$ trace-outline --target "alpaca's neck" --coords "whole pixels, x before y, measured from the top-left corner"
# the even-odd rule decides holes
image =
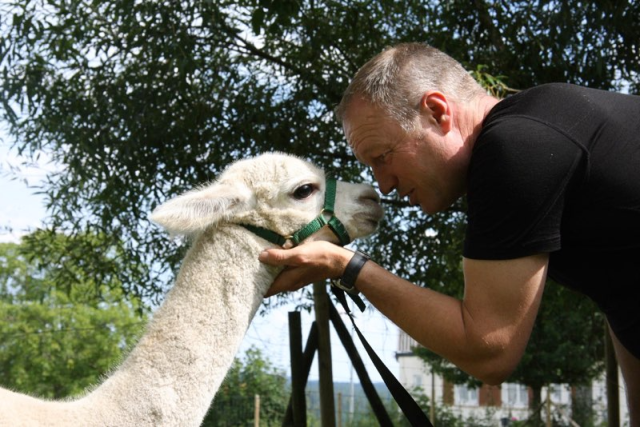
[[[109,425],[167,425],[178,426],[199,425],[234,358],[247,329],[276,272],[259,263],[257,258],[261,248],[254,238],[246,239],[246,232],[235,229],[222,229],[206,233],[197,240],[185,258],[175,285],[153,317],[143,338],[123,364],[106,382],[84,399],[92,407],[98,408]]]

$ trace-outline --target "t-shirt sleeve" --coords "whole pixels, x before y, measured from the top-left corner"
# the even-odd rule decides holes
[[[522,117],[499,121],[486,127],[476,142],[469,169],[467,198],[468,206],[468,222],[463,253],[466,258],[495,260],[500,259],[512,259],[535,254],[552,252],[561,249],[560,227],[566,196],[583,154],[580,147],[564,134],[540,122]]]

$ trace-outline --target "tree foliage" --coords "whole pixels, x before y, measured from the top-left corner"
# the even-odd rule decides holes
[[[34,155],[43,149],[61,168],[44,182],[52,230],[116,236],[124,242],[122,265],[105,264],[94,270],[95,275],[114,276],[127,291],[144,296],[158,296],[168,276],[165,265],[175,267],[181,257],[180,249],[167,244],[147,219],[147,212],[169,197],[215,177],[230,161],[265,151],[279,150],[303,156],[351,181],[371,180],[370,174],[355,161],[331,112],[348,82],[360,65],[387,46],[406,41],[428,42],[459,60],[498,95],[546,82],[563,81],[605,89],[640,93],[640,3],[602,1],[428,1],[182,0],[162,3],[138,0],[78,1],[16,0],[0,4],[0,97],[2,115],[21,152]],[[459,257],[465,222],[463,201],[446,213],[428,216],[389,196],[385,201],[388,213],[379,233],[363,244],[384,266],[414,282],[457,296],[463,292]]]
[[[125,237],[127,256],[136,265],[152,265],[154,260],[169,260],[174,267],[182,254],[166,245],[146,219],[150,209],[168,197],[215,177],[230,161],[264,151],[278,150],[299,154],[351,180],[371,179],[350,153],[331,111],[357,68],[384,47],[403,41],[423,41],[445,50],[481,75],[503,76],[507,87],[519,88],[550,81],[566,81],[617,90],[625,80],[633,91],[638,91],[640,5],[633,2],[532,1],[524,2],[319,1],[271,1],[267,0],[146,2],[137,0],[73,1],[22,0],[2,3],[0,58],[2,113],[23,154],[46,150],[62,168],[44,183],[52,227],[75,231],[88,230]],[[397,266],[412,258],[421,261],[407,278],[420,282],[426,266],[435,268],[432,242],[413,249],[395,251],[399,239],[388,226],[371,242],[385,254],[386,265]],[[430,223],[439,232],[460,219],[455,211],[433,220],[396,201],[391,202],[389,219],[407,225],[409,235]],[[162,287],[157,284],[164,272],[162,268],[145,270],[124,268],[114,273],[137,294],[156,296]]]
[[[541,305],[524,355],[515,370],[507,381],[526,385],[532,389],[533,394],[529,408],[539,408],[542,402],[541,397],[542,387],[552,384],[588,385],[604,370],[604,319],[591,300],[549,280],[546,286]],[[418,348],[414,351],[432,366],[438,372],[454,383],[466,383],[472,386],[480,386],[479,382],[457,368],[450,363],[424,348]],[[539,416],[540,411],[534,411],[533,416]]]
[[[258,348],[251,347],[245,353],[243,358],[236,358],[233,363],[213,401],[202,425],[203,427],[226,426],[254,426],[255,395],[260,396],[260,426],[280,426],[290,397],[289,387],[285,373],[274,367]]]
[[[67,273],[75,275],[74,287],[60,288],[56,283],[56,277],[65,266],[53,260],[62,254],[57,253],[36,257],[24,255],[25,246],[12,243],[0,243],[0,373],[2,385],[22,392],[49,398],[60,398],[79,394],[88,387],[97,384],[101,376],[119,362],[123,354],[134,341],[142,327],[143,320],[136,311],[136,302],[123,299],[122,291],[113,283],[107,283],[97,286],[78,269]],[[80,238],[55,237],[61,247],[67,247],[71,241],[78,243]],[[42,233],[34,233],[29,239],[40,239]]]
[[[542,404],[542,388],[551,384],[569,384],[575,386],[589,385],[604,371],[604,328],[605,324],[604,317],[598,310],[593,302],[586,297],[548,280],[546,286],[541,307],[524,356],[511,377],[511,381],[529,386],[532,390],[532,398],[529,405],[531,409],[540,408]],[[533,410],[533,420],[539,420],[541,412]]]

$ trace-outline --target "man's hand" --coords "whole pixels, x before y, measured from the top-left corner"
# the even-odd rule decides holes
[[[323,241],[316,241],[303,244],[291,249],[269,249],[262,252],[259,256],[259,260],[264,263],[275,266],[284,266],[285,268],[277,277],[265,297],[269,297],[278,293],[286,291],[294,291],[311,283],[341,276],[353,254],[353,252],[331,243]]]

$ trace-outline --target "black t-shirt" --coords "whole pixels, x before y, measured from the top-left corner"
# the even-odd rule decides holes
[[[541,253],[550,253],[549,276],[558,282],[590,296],[606,314],[617,336],[636,356],[640,357],[640,209],[640,97],[591,89],[565,84],[548,84],[524,91],[499,102],[486,118],[473,150],[468,177],[468,225],[463,256],[474,259],[511,259]]]

